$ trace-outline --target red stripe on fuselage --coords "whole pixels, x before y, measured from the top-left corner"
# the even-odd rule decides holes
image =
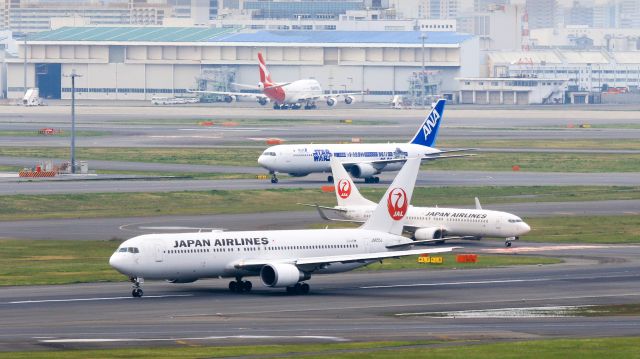
[[[273,101],[275,101],[279,103],[284,103],[285,99],[285,92],[283,88],[281,87],[275,87],[277,88],[266,89],[262,92]]]

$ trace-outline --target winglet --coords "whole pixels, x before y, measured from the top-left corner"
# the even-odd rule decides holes
[[[406,162],[380,201],[369,219],[360,227],[361,229],[381,231],[393,234],[401,235],[403,228],[403,220],[407,213],[417,177],[421,161],[419,158],[409,158]]]
[[[410,143],[431,147],[435,145],[440,125],[442,121],[446,100],[442,99],[439,99],[426,118],[422,125],[417,131]]]
[[[330,162],[332,173],[334,180],[334,187],[338,206],[369,206],[376,204],[362,196],[355,185],[355,184],[341,162],[332,156]]]
[[[478,197],[475,197],[475,209],[478,210],[482,210],[482,208],[479,200]]]

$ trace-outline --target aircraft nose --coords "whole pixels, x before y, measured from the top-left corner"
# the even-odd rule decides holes
[[[258,160],[258,164],[263,167],[265,167],[265,164],[266,160],[264,155],[260,155],[262,156],[259,156]]]
[[[114,253],[110,258],[109,261],[109,265],[113,268],[122,273],[123,273],[125,265],[125,259],[122,255],[118,253]]]
[[[527,223],[523,222],[521,224],[521,230],[522,234],[528,233],[529,232],[531,228],[530,227]]]

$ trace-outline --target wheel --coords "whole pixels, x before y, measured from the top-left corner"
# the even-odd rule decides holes
[[[306,283],[302,283],[299,288],[299,292],[302,294],[308,294],[310,290],[310,286]]]
[[[236,292],[238,287],[238,283],[235,281],[230,281],[228,286],[230,291],[232,292]]]
[[[505,242],[505,247],[511,247],[512,245],[513,244],[509,241],[507,242]]]
[[[132,296],[138,298],[143,296],[143,290],[140,288],[136,288],[132,290]]]
[[[243,291],[248,292],[250,292],[252,289],[252,282],[248,281],[244,281],[243,283],[242,281],[242,287]]]
[[[286,291],[288,294],[292,294],[295,293],[295,287],[286,287]]]
[[[278,183],[278,179],[274,177],[274,178],[271,179],[271,183],[276,184]]]
[[[276,102],[273,106],[274,111],[275,110],[279,110],[280,108],[280,107]]]
[[[334,182],[334,180],[333,176],[328,176],[327,178],[327,182],[332,183]]]
[[[374,177],[373,180],[374,178],[374,183],[379,183],[380,180],[379,177]]]

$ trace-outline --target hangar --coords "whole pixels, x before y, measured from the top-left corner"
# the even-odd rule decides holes
[[[7,59],[7,98],[21,98],[25,89],[24,71],[26,67],[26,88],[38,87],[42,98],[67,99],[71,96],[71,81],[67,76],[74,68],[80,77],[76,79],[76,95],[78,99],[149,100],[155,96],[175,96],[197,87],[199,79],[204,72],[224,68],[232,73],[232,83],[256,84],[258,80],[257,53],[263,51],[274,81],[285,82],[308,77],[316,78],[323,86],[325,92],[352,91],[370,91],[365,100],[388,99],[391,95],[407,93],[410,86],[409,78],[421,70],[424,62],[425,69],[438,74],[441,92],[459,91],[457,77],[474,77],[479,75],[479,44],[477,38],[470,35],[451,32],[387,31],[272,31],[240,32],[230,29],[187,27],[65,27],[31,35],[25,45],[21,44],[19,57]]]

